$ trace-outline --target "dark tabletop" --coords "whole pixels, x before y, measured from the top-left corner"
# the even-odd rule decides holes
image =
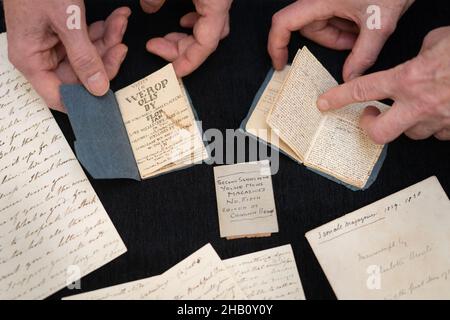
[[[305,232],[434,175],[438,177],[446,192],[450,195],[450,142],[439,142],[435,138],[418,142],[402,137],[390,144],[387,158],[377,181],[367,192],[353,192],[310,171],[284,156],[280,160],[280,170],[273,178],[280,232],[269,238],[228,241],[220,239],[212,166],[202,165],[141,182],[125,181],[91,181],[109,215],[128,248],[127,253],[82,279],[81,284],[83,292],[160,274],[207,243],[211,243],[222,259],[287,244],[292,245],[306,296],[310,299],[334,299],[335,295],[304,236]],[[273,0],[235,0],[231,13],[231,33],[204,65],[193,74],[185,78],[185,83],[204,128],[236,129],[247,114],[253,98],[271,66],[266,47],[272,15],[291,1]],[[149,16],[141,11],[138,0],[86,0],[89,22],[103,19],[119,5],[129,5],[133,10],[125,40],[130,50],[118,76],[112,83],[113,91],[122,88],[150,74],[165,65],[164,61],[146,52],[145,43],[149,38],[180,30],[178,23],[180,17],[193,7],[190,0],[169,0],[159,13]],[[412,58],[419,52],[423,38],[432,29],[450,24],[450,4],[446,1],[432,1],[418,0],[402,19],[395,34],[390,38],[373,70],[387,69]],[[338,80],[342,80],[341,71],[347,53],[328,50],[314,44],[295,34],[291,42],[290,50],[291,60],[299,47],[306,44]],[[55,117],[69,142],[73,147],[73,135],[67,116],[55,112]],[[62,290],[51,297],[56,299],[75,293],[68,290]],[[0,19],[3,32],[3,12]]]

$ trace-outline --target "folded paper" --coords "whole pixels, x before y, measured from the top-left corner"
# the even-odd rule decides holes
[[[173,67],[170,63],[165,67],[143,79],[115,93],[110,91],[103,97],[94,97],[82,85],[63,85],[60,90],[76,137],[75,148],[78,158],[88,172],[96,179],[112,179],[121,178],[138,180],[145,179],[184,168],[200,162],[208,157],[208,153],[203,142],[201,130],[196,121],[196,114],[182,82],[176,77]]]
[[[298,53],[292,66],[288,66],[282,71],[270,71],[255,98],[248,115],[241,125],[241,130],[253,137],[260,139],[309,169],[331,180],[344,185],[352,190],[364,190],[370,187],[377,177],[387,154],[387,146],[380,146],[373,143],[359,126],[359,118],[366,105],[375,105],[382,111],[386,111],[389,107],[378,102],[352,105],[337,111],[322,114],[316,107],[316,101],[319,95],[338,84],[320,63],[307,49],[303,48]]]

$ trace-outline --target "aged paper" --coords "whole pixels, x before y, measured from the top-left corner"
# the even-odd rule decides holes
[[[291,245],[284,246],[257,252],[225,260],[224,263],[232,272],[241,288],[250,300],[305,300],[305,297]]]
[[[116,92],[116,96],[139,170],[142,178],[145,179],[155,175],[176,169],[179,165],[183,166],[203,160],[207,155],[203,141],[183,85],[177,78],[172,65],[170,64],[165,67],[143,79],[123,89]]]
[[[269,143],[287,154],[301,163],[301,160],[291,148],[276,135],[267,123],[267,118],[269,113],[290,70],[290,66],[286,66],[282,71],[274,71],[274,72],[269,82],[263,92],[256,106],[248,120],[245,127],[245,131]]]
[[[306,236],[336,294],[339,299],[450,299],[450,201],[435,176],[424,181],[309,232]]]
[[[245,163],[233,165],[214,167],[214,171],[220,230],[221,237],[234,239],[233,238],[257,236],[268,236],[272,233],[278,232],[278,225],[272,183],[270,165],[269,160],[264,161]]]
[[[170,269],[162,275],[150,278],[82,294],[65,298],[69,300],[102,299],[109,299],[164,300],[236,300],[246,299],[246,296],[240,288],[233,276],[221,260],[210,244],[208,244]]]
[[[166,286],[167,282],[163,277],[159,276],[153,277],[126,283],[100,289],[63,298],[63,300],[138,300],[143,299],[143,292],[147,292],[149,291],[154,292],[158,291]]]
[[[382,151],[384,146],[374,144],[359,125],[359,120],[364,108],[370,105],[376,106],[383,112],[390,107],[378,102],[350,105],[340,110],[326,113],[321,113],[316,106],[316,101],[321,94],[338,85],[336,81],[306,47],[299,51],[292,65],[286,80],[267,118],[268,125],[279,134],[281,140],[289,146],[307,166],[318,170],[356,187],[361,188],[365,186]]]
[[[8,61],[6,34],[0,34],[0,299],[42,299],[60,290],[72,282],[104,265],[125,252],[126,248],[76,159],[52,115],[48,109],[26,80]]]

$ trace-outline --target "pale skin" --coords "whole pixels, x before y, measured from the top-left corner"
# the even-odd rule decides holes
[[[373,141],[380,144],[391,142],[404,133],[410,138],[418,140],[434,136],[441,140],[450,140],[450,27],[435,29],[425,38],[422,49],[417,57],[393,69],[363,76],[364,72],[375,63],[380,52],[388,38],[395,30],[399,19],[413,3],[413,0],[299,0],[275,14],[269,37],[268,48],[274,67],[279,70],[283,68],[287,62],[288,56],[287,48],[292,32],[299,31],[304,36],[324,46],[339,50],[352,50],[344,66],[343,73],[345,84],[334,88],[320,97],[317,102],[318,108],[323,112],[333,109],[338,109],[355,102],[365,102],[390,98],[395,102],[390,110],[382,114],[374,107],[367,107],[361,119],[361,124]],[[381,30],[368,30],[366,23],[368,16],[366,11],[369,5],[378,5],[381,9]]]
[[[382,144],[390,142],[404,133],[412,139],[425,139],[432,136],[442,140],[450,140],[450,28],[443,28],[432,31],[425,39],[422,50],[416,58],[390,70],[364,76],[365,71],[373,65],[388,38],[395,30],[399,20],[415,0],[299,0],[274,15],[267,47],[275,68],[279,70],[287,63],[288,53],[287,49],[292,31],[296,31],[324,46],[339,50],[352,50],[343,68],[343,77],[346,83],[325,93],[317,102],[318,108],[323,111],[340,108],[352,103],[390,98],[395,102],[392,109],[382,114],[374,107],[367,108],[361,120],[362,125],[374,142]],[[8,36],[10,59],[29,80],[48,105],[57,110],[64,111],[58,88],[61,83],[82,82],[93,95],[103,95],[109,88],[109,80],[116,75],[125,56],[127,49],[122,40],[130,13],[128,8],[119,8],[105,21],[86,26],[83,0],[4,0]],[[180,24],[184,27],[193,28],[193,34],[170,33],[163,37],[151,39],[147,42],[147,50],[173,63],[178,76],[182,77],[196,70],[215,50],[220,41],[229,34],[229,10],[233,0],[193,0],[196,11],[181,17]],[[54,12],[64,12],[69,4],[78,4],[83,10],[83,28],[79,31],[69,31],[65,28],[66,16]],[[381,8],[382,26],[381,30],[370,30],[365,26],[368,5],[377,5]],[[154,13],[160,9],[166,0],[141,0],[141,6],[147,13]]]
[[[104,21],[99,21],[87,27],[84,0],[4,0],[4,5],[8,36],[9,60],[23,73],[47,104],[53,109],[65,112],[58,89],[62,83],[72,83],[81,82],[93,95],[102,96],[109,90],[109,81],[116,76],[128,50],[122,41],[131,11],[125,7],[117,9]],[[147,44],[147,50],[173,63],[176,72],[179,77],[186,76],[198,68],[217,47],[221,39],[225,38],[229,32],[229,10],[233,0],[193,0],[196,10],[182,17],[180,21],[181,26],[193,29],[193,34],[171,33],[161,38],[150,39]],[[66,23],[68,17],[66,10],[71,4],[81,7],[81,30],[69,30]],[[164,0],[141,0],[141,7],[148,13],[154,13],[162,7]]]

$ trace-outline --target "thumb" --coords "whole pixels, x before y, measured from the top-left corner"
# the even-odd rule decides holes
[[[93,95],[100,96],[106,94],[109,89],[109,80],[103,62],[94,45],[90,39],[87,30],[87,26],[84,21],[81,30],[72,30],[66,29],[63,34],[60,35],[61,40],[66,50],[69,61],[79,79],[83,84]]]
[[[383,29],[377,30],[370,30],[364,27],[363,27],[359,36],[351,53],[347,59],[343,71],[343,77],[345,81],[349,81],[362,75],[368,69],[374,65],[382,49],[390,35],[394,32],[395,26],[393,27],[384,26]]]

